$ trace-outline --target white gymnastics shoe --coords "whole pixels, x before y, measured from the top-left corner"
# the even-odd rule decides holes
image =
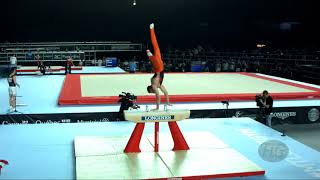
[[[148,56],[151,57],[149,56],[153,56],[153,55],[149,49],[146,51]]]
[[[154,23],[151,23],[150,25],[150,29],[153,29],[154,27]]]

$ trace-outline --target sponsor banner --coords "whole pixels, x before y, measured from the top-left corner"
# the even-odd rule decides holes
[[[14,114],[0,115],[0,125],[21,124],[44,124],[63,123],[80,123],[97,122],[101,122],[116,121],[120,118],[118,118],[118,113],[111,112],[107,113],[103,112],[105,113],[85,113],[55,114]]]
[[[12,114],[0,115],[0,125],[21,124],[40,124],[63,123],[75,123],[98,122],[118,121],[120,120],[118,112],[103,112],[99,113],[81,113],[47,114]],[[281,123],[311,123],[320,122],[319,117],[320,107],[285,107],[281,108],[274,108],[271,114],[272,120],[274,124]],[[253,109],[235,109],[203,110],[191,110],[190,118],[227,118],[249,117],[253,119],[259,120],[260,116],[258,108]],[[165,120],[174,119],[174,116],[144,116],[141,120],[149,121],[156,120]]]
[[[319,117],[320,107],[284,107],[280,108],[273,108],[273,112],[269,115],[272,117],[272,121],[275,123],[295,123],[300,124],[307,123],[311,123],[320,122]],[[231,109],[225,110],[227,109],[211,110],[195,110],[191,111],[191,115],[190,118],[222,118],[229,117],[227,118],[235,117],[233,118],[243,117],[247,117],[258,120],[261,118],[261,114],[258,108],[254,109]]]

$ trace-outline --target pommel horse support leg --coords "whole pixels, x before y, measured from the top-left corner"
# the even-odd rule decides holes
[[[175,122],[186,119],[190,117],[190,110],[177,110],[155,111],[147,111],[149,112],[142,111],[138,111],[132,110],[134,111],[124,111],[124,115],[126,120],[131,121],[137,123],[126,146],[124,150],[125,153],[134,153],[141,152],[140,147],[139,147],[144,128],[146,122],[151,122],[155,123],[155,152],[158,152],[158,140],[159,126],[159,122],[167,122],[173,139],[174,144],[173,151],[180,150],[189,150],[189,146],[185,140],[183,135],[179,128],[178,124]]]
[[[145,124],[146,123],[137,123],[134,129],[128,142],[124,151],[124,152],[129,153],[137,152],[141,152],[140,147],[139,147],[142,135],[144,130]]]
[[[168,122],[168,123],[170,130],[174,143],[174,147],[173,149],[174,151],[179,150],[188,150],[190,149],[177,123],[175,122]]]

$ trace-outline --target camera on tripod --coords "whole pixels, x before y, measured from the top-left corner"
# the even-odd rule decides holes
[[[256,104],[257,106],[261,108],[264,107],[263,102],[263,96],[258,94],[258,96],[257,94],[255,98]]]
[[[124,100],[129,100],[133,101],[137,99],[137,95],[136,97],[135,95],[128,92],[122,92],[121,95],[120,93],[118,97],[121,99],[117,102],[120,102]]]
[[[124,116],[123,112],[124,110],[128,110],[130,108],[134,109],[138,109],[141,107],[133,102],[136,100],[137,100],[137,96],[136,96],[133,94],[127,92],[123,92],[117,97],[121,98],[117,101],[120,103],[121,103],[120,108],[118,115],[118,119],[120,120],[124,120]]]

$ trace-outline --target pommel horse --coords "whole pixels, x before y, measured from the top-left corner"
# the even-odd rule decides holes
[[[189,147],[181,131],[180,130],[178,125],[175,121],[180,121],[186,119],[190,117],[190,110],[175,110],[153,111],[148,111],[124,110],[124,116],[126,120],[131,121],[137,123],[126,146],[124,150],[125,153],[134,153],[141,152],[140,147],[139,147],[145,124],[146,123],[155,123],[154,140],[154,152],[159,152],[159,122],[167,122],[173,139],[174,144],[173,151],[180,150],[189,150]]]

